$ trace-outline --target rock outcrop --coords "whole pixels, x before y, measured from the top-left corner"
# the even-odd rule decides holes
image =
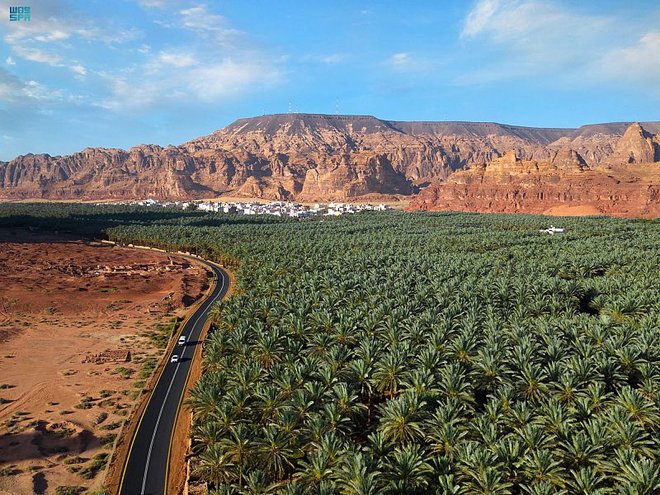
[[[615,148],[613,159],[619,161],[626,163],[648,163],[656,161],[660,161],[660,135],[655,136],[648,132],[638,123],[633,123],[625,132],[623,136],[618,142]]]
[[[212,134],[175,146],[140,145],[128,150],[92,148],[67,156],[24,155],[8,162],[0,162],[0,198],[93,199],[188,199],[212,197],[224,194],[287,200],[358,200],[363,197],[403,197],[425,190],[413,205],[422,208],[448,207],[526,211],[528,202],[517,200],[506,206],[515,189],[537,197],[573,196],[586,200],[592,190],[570,182],[599,177],[616,192],[622,183],[628,184],[630,201],[642,201],[647,193],[633,193],[646,179],[653,188],[655,179],[646,177],[640,182],[627,182],[618,178],[629,167],[657,162],[660,158],[660,123],[620,123],[589,125],[576,129],[541,129],[489,123],[451,122],[403,122],[385,121],[369,116],[346,116],[295,114],[280,114],[240,120]],[[544,199],[534,210],[555,205]]]
[[[617,146],[618,157],[632,157],[625,165],[615,161],[611,164],[590,168],[575,150],[561,151],[550,161],[534,161],[520,160],[512,150],[488,164],[477,164],[466,170],[457,172],[444,181],[433,184],[425,189],[411,202],[409,209],[470,211],[479,212],[519,212],[564,215],[585,215],[604,214],[617,216],[648,217],[660,217],[660,163],[645,162],[637,165],[632,159],[641,160],[649,156],[639,153],[648,149],[643,141],[627,141],[622,138],[623,143]]]

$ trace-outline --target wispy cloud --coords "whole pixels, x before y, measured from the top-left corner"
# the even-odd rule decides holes
[[[34,40],[46,43],[68,39],[71,35],[71,33],[55,29],[46,33],[34,36]]]
[[[180,3],[180,0],[138,0],[138,4],[144,8],[149,9],[160,9],[171,6],[174,4]]]
[[[72,9],[60,6],[56,9],[56,2],[51,3],[39,3],[32,9],[40,15],[33,15],[30,23],[18,23],[2,22],[5,28],[4,40],[15,56],[28,61],[44,64],[54,67],[68,68],[75,73],[80,74],[80,65],[70,60],[71,55],[75,50],[76,43],[83,41],[94,43],[100,43],[108,46],[125,43],[137,39],[140,35],[139,29],[131,28],[122,28],[111,24],[108,20],[87,17]],[[61,12],[67,12],[67,16],[63,18]]]
[[[111,96],[103,100],[99,105],[105,108],[118,111],[133,109],[137,106],[148,107],[156,104],[161,105],[180,101],[184,98],[190,102],[216,102],[224,98],[229,98],[267,89],[282,81],[283,73],[279,68],[264,60],[253,59],[234,60],[230,58],[198,64],[192,56],[165,54],[156,61],[126,71],[122,74],[100,73],[111,89]],[[185,63],[186,70],[172,71],[170,67]]]
[[[70,70],[72,71],[80,76],[84,76],[87,75],[87,69],[81,64],[71,65]]]
[[[319,59],[322,63],[329,64],[337,64],[342,62],[346,60],[347,58],[348,57],[344,54],[340,53],[332,53],[334,54],[324,55],[319,58]]]
[[[174,11],[153,13],[154,21],[163,28],[186,33],[186,44],[174,44],[154,53],[149,46],[143,45],[135,49],[146,56],[143,62],[135,62],[119,70],[100,72],[101,76],[111,94],[101,100],[99,106],[116,111],[132,110],[137,105],[145,107],[160,105],[176,104],[184,100],[190,102],[217,102],[268,89],[282,81],[285,73],[281,66],[281,60],[271,55],[267,49],[256,47],[246,33],[234,28],[227,19],[203,3]],[[160,5],[153,5],[152,9],[158,9]],[[330,58],[324,63],[334,63]]]
[[[660,31],[647,33],[641,36],[635,44],[610,51],[596,62],[596,69],[603,77],[618,80],[640,80],[660,91]]]
[[[31,104],[30,100],[43,102],[57,100],[61,99],[63,94],[61,90],[52,89],[36,81],[32,80],[24,81],[13,75],[4,69],[0,67],[0,102],[7,105],[20,104],[22,107]]]
[[[389,59],[388,62],[392,65],[396,67],[402,67],[409,64],[411,61],[411,55],[406,52],[401,52],[393,54]]]
[[[300,63],[307,64],[321,64],[332,65],[339,64],[346,61],[350,58],[348,54],[342,53],[331,53],[327,54],[306,54],[298,56],[288,56],[287,59]]]
[[[161,51],[159,54],[158,59],[161,63],[179,68],[192,66],[197,65],[198,61],[191,53],[181,52],[169,52]]]
[[[199,5],[185,9],[179,11],[181,23],[183,27],[190,29],[206,31],[219,31],[225,29],[226,21],[223,16],[210,12],[206,5]]]
[[[63,94],[61,90],[53,90],[42,84],[38,82],[33,80],[28,80],[25,84],[23,88],[23,93],[30,98],[41,101],[48,100],[58,100],[62,98]]]
[[[52,66],[63,66],[61,57],[55,53],[49,52],[36,48],[30,48],[20,45],[15,45],[13,52],[19,57],[25,60],[46,64]]]
[[[221,45],[226,46],[230,46],[237,43],[244,36],[243,32],[232,27],[224,16],[212,12],[205,4],[201,4],[185,9],[180,10],[178,18],[175,23],[176,26],[189,30],[195,31],[212,39]]]
[[[551,73],[555,73],[559,70],[581,66],[606,49],[608,43],[603,43],[615,20],[610,17],[577,13],[555,2],[540,0],[480,0],[467,16],[461,34],[463,40],[489,43],[485,51],[492,58],[492,62],[468,75],[467,79],[485,80]]]
[[[483,0],[478,2],[474,8],[468,13],[460,36],[467,37],[474,36],[484,31],[497,11],[500,6],[500,0]]]
[[[554,81],[575,84],[602,82],[604,77],[608,80],[647,82],[649,77],[657,79],[660,69],[657,53],[660,48],[656,32],[644,32],[644,26],[613,14],[606,15],[576,9],[573,5],[551,0],[479,0],[465,17],[460,36],[472,53],[482,53],[478,69],[464,71],[455,80],[461,84],[486,83],[506,79],[552,75]],[[626,41],[636,38],[638,43],[632,44]]]
[[[255,60],[249,61],[237,61],[227,58],[218,63],[203,66],[191,72],[189,80],[189,87],[197,94],[200,99],[212,101],[222,97],[265,89],[281,82],[283,75],[281,70],[268,62]]]
[[[411,83],[416,79],[420,77],[430,78],[437,70],[441,66],[445,63],[444,58],[437,56],[430,56],[427,54],[421,54],[401,51],[392,54],[383,61],[381,65],[393,73],[406,76]]]

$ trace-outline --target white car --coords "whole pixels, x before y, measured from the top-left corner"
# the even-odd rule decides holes
[[[178,343],[179,345],[183,345],[185,344],[187,339],[186,336],[182,335],[179,338]]]
[[[177,363],[179,360],[179,356],[177,355],[172,355],[172,356],[170,360],[171,363]]]

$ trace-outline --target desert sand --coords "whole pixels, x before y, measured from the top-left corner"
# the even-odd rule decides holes
[[[203,294],[208,283],[205,269],[184,259],[157,252],[131,250],[80,241],[76,238],[0,228],[0,494],[52,494],[60,486],[77,486],[92,490],[101,488],[106,464],[122,426],[142,394],[142,387],[154,369],[173,319]]]
[[[600,210],[591,204],[584,204],[582,205],[561,205],[550,208],[542,213],[545,215],[552,216],[585,216],[598,215],[602,214]]]

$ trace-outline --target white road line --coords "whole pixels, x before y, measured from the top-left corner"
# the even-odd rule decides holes
[[[143,478],[141,490],[141,494],[144,495],[150,462],[150,459],[153,447],[160,420],[172,386],[180,365],[180,361],[179,361],[165,395],[156,421],[148,452]],[[216,302],[214,298],[208,304],[206,308],[200,313],[192,327],[193,331],[197,325],[202,316],[206,314],[211,305]],[[224,273],[221,271],[223,281],[220,291],[220,294],[224,288],[225,280]],[[185,348],[182,354],[182,358],[185,353]],[[168,483],[166,479],[164,483]]]
[[[143,477],[143,481],[141,489],[141,494],[144,495],[147,478],[152,450],[156,434],[158,427],[166,401],[177,373],[180,363],[178,363],[171,381],[168,387],[165,398],[162,403],[156,423],[154,429],[149,448]]]

